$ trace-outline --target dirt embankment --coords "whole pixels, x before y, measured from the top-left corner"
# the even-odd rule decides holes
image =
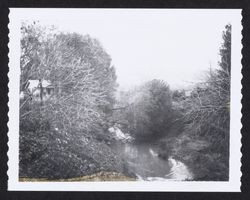
[[[136,181],[136,179],[131,177],[126,176],[120,173],[114,172],[105,172],[103,171],[101,172],[85,176],[78,177],[65,179],[57,179],[35,178],[28,178],[22,177],[24,178],[19,178],[19,181],[24,182],[76,182],[87,181],[91,182],[106,181]]]

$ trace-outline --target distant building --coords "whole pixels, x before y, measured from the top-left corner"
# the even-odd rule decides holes
[[[40,80],[29,80],[26,85],[25,88],[26,88],[25,91],[21,91],[20,96],[21,99],[25,98],[25,96],[30,95],[32,95],[32,99],[36,100],[37,101],[46,100],[51,97],[54,93],[54,89],[55,89],[53,85],[52,85],[50,81],[46,80],[38,81]],[[41,91],[42,89],[42,93]],[[41,97],[42,95],[42,99]]]

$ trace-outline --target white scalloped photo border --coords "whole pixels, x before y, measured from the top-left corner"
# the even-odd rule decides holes
[[[241,165],[241,133],[240,131],[242,126],[241,121],[241,101],[242,97],[241,90],[242,87],[241,82],[242,76],[241,71],[242,67],[241,60],[242,56],[241,52],[242,46],[241,39],[242,41],[241,9],[66,9],[20,8],[10,8],[9,21],[9,71],[8,75],[9,79],[9,101],[8,105],[9,109],[8,135],[9,139],[8,145],[9,149],[8,154],[8,179],[8,190],[15,191],[143,191],[147,192],[152,191],[163,191],[182,192],[186,191],[195,192],[239,192],[241,184],[241,173],[240,169]],[[18,157],[19,145],[19,100],[20,54],[20,39],[21,33],[20,28],[21,24],[21,20],[30,19],[43,18],[47,19],[54,18],[58,18],[68,20],[77,19],[83,11],[86,12],[92,12],[97,15],[102,12],[131,12],[171,12],[176,14],[184,12],[188,12],[192,15],[192,12],[220,12],[229,17],[232,27],[232,43],[231,76],[230,137],[230,154],[229,181],[163,181],[109,182],[18,182],[18,165],[19,161]]]

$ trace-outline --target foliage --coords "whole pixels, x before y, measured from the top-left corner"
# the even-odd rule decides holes
[[[117,87],[115,69],[111,64],[111,59],[97,39],[93,39],[88,35],[83,36],[75,33],[61,33],[54,30],[48,31],[37,23],[22,24],[21,52],[21,90],[26,94],[24,99],[20,99],[20,176],[36,177],[65,178],[84,175],[90,173],[100,171],[102,166],[105,170],[110,170],[121,172],[123,169],[121,161],[104,141],[108,136],[106,131],[109,127],[108,120],[112,112],[114,101],[114,94]],[[47,100],[37,100],[33,98],[33,93],[28,90],[27,85],[28,80],[32,79],[49,81],[54,89],[54,93]],[[42,90],[40,90],[40,95],[43,95]]]
[[[146,83],[140,87],[123,95],[122,99],[126,101],[127,106],[123,113],[123,123],[128,124],[127,131],[138,140],[150,139],[159,137],[164,135],[167,131],[171,124],[172,118],[172,108],[171,93],[168,85],[164,82],[160,80],[153,80]]]
[[[185,100],[186,96],[185,94],[185,90],[173,90],[172,93],[172,98],[173,102],[178,102],[184,100]]]
[[[58,33],[50,37],[45,37],[34,24],[29,26],[23,26],[23,37],[21,41],[22,55],[21,61],[26,60],[25,64],[21,63],[21,72],[22,70],[21,80],[36,79],[49,80],[55,89],[55,95],[40,107],[54,125],[61,127],[69,127],[74,126],[85,131],[90,132],[103,126],[105,126],[107,115],[110,115],[114,100],[114,94],[116,87],[116,79],[115,70],[111,63],[111,59],[99,42],[87,35],[83,36],[74,33],[72,34]],[[20,111],[20,116],[26,116],[22,105]],[[34,103],[29,99],[30,104]]]
[[[230,68],[231,68],[229,55],[230,58],[230,43],[224,38],[229,38],[231,33],[231,26],[227,26],[227,31],[223,34],[224,42],[220,51],[221,52],[225,52],[221,56],[220,68],[215,71],[210,70],[207,76],[207,80],[203,83],[198,84],[193,90],[191,96],[185,102],[187,106],[188,110],[186,114],[186,118],[191,121],[195,128],[196,133],[203,135],[212,139],[216,136],[216,140],[223,140],[224,145],[227,140],[228,142],[229,132],[229,121],[230,86]]]
[[[209,146],[206,151],[210,153],[201,155],[207,155],[208,159],[212,159],[212,155],[216,155],[216,159],[214,159],[213,166],[221,166],[215,169],[211,168],[212,165],[202,166],[207,169],[210,168],[207,172],[212,174],[217,173],[221,173],[225,175],[220,179],[225,180],[228,178],[229,158],[229,142],[230,104],[230,81],[231,61],[230,63],[231,55],[231,25],[227,25],[226,30],[223,34],[223,43],[220,50],[221,60],[219,63],[219,68],[216,70],[210,70],[207,74],[206,81],[197,84],[192,91],[190,96],[181,102],[184,106],[185,110],[184,117],[187,125],[186,133],[190,133],[193,140],[204,140],[208,142]],[[204,176],[210,177],[212,176],[205,173]]]
[[[122,161],[107,145],[96,140],[89,135],[83,133],[73,129],[69,130],[40,130],[38,126],[36,131],[20,131],[20,151],[19,174],[20,177],[42,178],[56,179],[63,178],[70,178],[82,176],[94,173],[100,171],[114,171],[126,174]]]
[[[218,65],[218,69],[208,71],[204,81],[196,84],[188,96],[184,90],[171,91],[167,83],[160,80],[152,80],[132,90],[120,93],[118,100],[114,99],[117,86],[115,68],[111,64],[111,58],[98,40],[87,35],[83,36],[75,33],[60,33],[53,28],[43,27],[36,22],[32,24],[23,24],[21,29],[22,33],[21,46],[21,85],[20,90],[26,94],[24,99],[20,99],[20,176],[24,177],[57,179],[77,177],[103,171],[114,171],[127,174],[128,170],[124,168],[123,161],[109,146],[112,139],[107,133],[109,127],[116,126],[126,133],[130,134],[138,141],[158,141],[159,149],[158,156],[166,160],[170,155],[185,162],[197,173],[196,180],[228,180],[229,158],[230,88],[231,64],[231,25],[227,25],[223,35],[223,43],[220,50],[221,60]],[[30,79],[43,80],[48,80],[54,89],[54,94],[44,101],[42,97],[42,90],[40,90],[41,101],[33,99],[33,93],[27,89],[27,84]],[[39,81],[40,89],[43,81]]]
[[[42,60],[43,55],[44,57],[44,49],[46,44],[46,40],[52,37],[53,35],[54,27],[44,27],[38,24],[40,23],[35,21],[34,22],[30,24],[25,22],[22,23],[21,30],[21,36],[22,34],[21,43],[21,51],[20,64],[21,72],[20,91],[24,90],[28,80],[37,79],[41,78],[43,76],[44,72],[44,66]]]

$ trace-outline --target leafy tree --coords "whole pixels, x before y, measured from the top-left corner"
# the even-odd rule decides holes
[[[218,70],[218,74],[220,78],[224,78],[228,83],[228,80],[226,80],[230,77],[231,71],[231,25],[229,24],[224,28],[226,29],[223,33],[222,39],[223,37],[223,43],[220,49],[220,52],[221,60],[219,63],[220,68]],[[227,87],[226,87],[223,89],[227,89]],[[228,84],[227,85],[228,87]]]
[[[180,101],[185,100],[186,96],[185,94],[185,90],[174,90],[172,93],[172,97],[173,101],[179,102]]]
[[[160,80],[153,80],[146,83],[140,87],[134,90],[127,99],[130,105],[126,108],[125,115],[129,125],[128,131],[137,139],[140,140],[156,138],[164,135],[167,131],[170,125],[171,125],[172,107],[171,93],[168,85],[164,82]]]

